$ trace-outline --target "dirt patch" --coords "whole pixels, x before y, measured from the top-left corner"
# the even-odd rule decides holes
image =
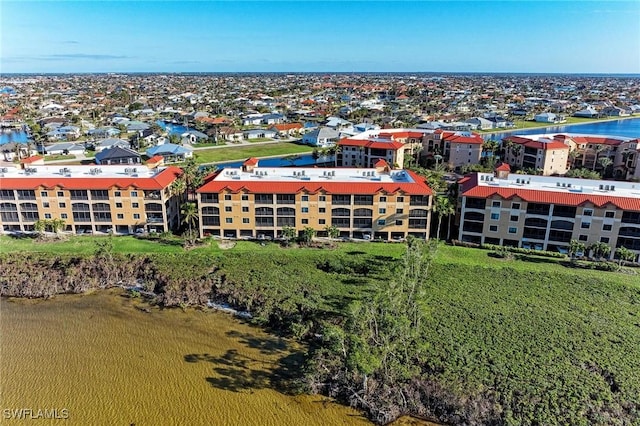
[[[223,240],[218,242],[219,248],[225,250],[235,247],[236,243],[235,241],[225,240]]]

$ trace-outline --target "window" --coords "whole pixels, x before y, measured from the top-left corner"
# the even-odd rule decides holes
[[[326,196],[322,195],[321,194],[318,198],[319,201],[321,202],[325,202],[326,200]]]
[[[386,208],[379,208],[379,214],[385,214],[386,212]]]
[[[57,194],[58,197],[64,197],[64,193],[62,191],[58,191]]]
[[[133,214],[133,219],[140,219],[140,214],[136,213]]]
[[[59,205],[60,208],[66,208],[66,203],[64,202],[60,202]]]
[[[226,219],[225,217],[225,222],[231,224],[229,223],[233,223],[233,218],[231,218],[227,217]]]
[[[301,201],[306,202],[310,201],[309,200],[309,196],[307,195],[302,195],[301,197]]]
[[[591,209],[584,209],[583,211],[583,215],[586,216],[592,216],[593,214],[593,210]]]
[[[115,191],[114,194],[115,197],[121,197],[121,191]]]
[[[404,223],[403,222],[402,220],[396,220],[395,223],[395,225],[400,226]]]
[[[600,240],[600,242],[605,243],[607,243],[608,245],[609,241],[609,237],[601,237]]]
[[[501,202],[499,201],[492,201],[492,207],[496,208],[500,208],[501,206]]]
[[[386,225],[386,220],[384,219],[378,219],[377,224],[377,225],[382,226]]]
[[[52,218],[50,213],[45,213],[45,219],[50,219]]]
[[[318,223],[320,224],[318,225],[325,225],[326,222],[325,219],[319,219]]]
[[[243,206],[242,208],[242,212],[244,213],[248,213],[249,211],[249,207],[247,206]]]
[[[404,202],[404,197],[402,196],[398,196],[396,199],[397,202],[399,203]]]
[[[586,235],[579,235],[579,241],[586,241],[588,240],[588,236]]]
[[[225,212],[232,212],[232,206],[226,206],[225,208]]]
[[[604,224],[603,227],[603,231],[611,231],[612,229],[612,225],[610,224]]]
[[[381,196],[379,200],[379,202],[385,202],[387,201],[387,197],[385,196]]]
[[[582,222],[581,224],[581,228],[584,229],[589,229],[590,227],[590,222]]]
[[[301,209],[302,213],[308,213],[309,210],[308,207],[302,207]]]
[[[509,227],[508,230],[509,233],[513,234],[517,233],[517,227]]]
[[[608,218],[614,218],[615,216],[615,212],[613,211],[606,211],[605,213],[605,217]]]
[[[50,207],[50,203],[48,202],[43,202],[43,206],[44,208],[48,208]]]
[[[301,223],[303,224],[307,224],[309,223],[308,220],[309,219],[301,219]]]
[[[273,195],[271,194],[255,194],[255,203],[258,204],[273,204]]]
[[[136,191],[131,191],[131,197],[136,197],[138,196],[138,192]]]
[[[116,208],[123,208],[123,204],[121,202],[117,202],[116,204]]]
[[[67,219],[68,217],[69,216],[65,213],[62,213],[61,215],[61,219]]]
[[[492,213],[490,218],[492,219],[490,220],[499,220],[500,218],[500,214],[498,213]]]
[[[249,218],[242,218],[242,223],[244,224],[248,224],[250,222]]]
[[[40,194],[41,197],[48,197],[48,192],[46,191],[42,191]]]
[[[241,196],[241,200],[244,201],[248,201],[249,199],[249,198],[248,194],[242,194]]]
[[[324,213],[326,212],[326,208],[322,207],[321,207],[317,210],[319,210],[319,213]]]
[[[397,210],[396,208],[396,214],[403,214],[403,210],[402,208],[398,208]]]
[[[139,203],[135,202],[133,203],[132,204],[132,208],[139,208]]]
[[[496,225],[490,225],[489,227],[489,231],[493,232],[497,232],[498,230],[498,226]]]
[[[124,219],[124,214],[118,213],[117,215],[117,219],[121,220]]]
[[[224,200],[229,201],[233,198],[232,197],[231,194],[225,194],[224,196]]]
[[[517,215],[510,215],[510,221],[517,221],[519,220],[519,216]]]

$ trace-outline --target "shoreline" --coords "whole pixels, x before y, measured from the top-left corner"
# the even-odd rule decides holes
[[[516,127],[507,129],[495,129],[483,131],[475,131],[482,136],[494,134],[515,133],[522,131],[542,129],[556,127],[580,125],[593,124],[615,121],[619,121],[635,119],[640,119],[640,114],[634,115],[623,117],[617,117],[602,119],[590,120],[573,123],[545,123],[538,126],[526,127],[520,128]]]

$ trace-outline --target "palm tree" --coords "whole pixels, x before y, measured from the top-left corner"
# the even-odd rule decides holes
[[[303,229],[302,234],[302,239],[305,244],[310,244],[312,241],[316,233],[315,229],[311,227],[308,226]]]
[[[569,158],[571,161],[571,167],[572,169],[575,165],[577,158],[581,156],[583,154],[578,150],[576,149],[569,152]]]
[[[59,218],[55,218],[50,221],[49,224],[52,229],[52,233],[53,232],[57,234],[64,229],[66,224],[64,220]]]
[[[329,238],[333,239],[337,238],[340,234],[340,229],[335,226],[331,226],[327,225],[325,228],[325,230],[327,233]]]
[[[598,161],[599,154],[606,149],[608,149],[606,145],[601,144],[597,144],[595,147],[595,157],[592,170],[595,171],[595,168]]]
[[[607,157],[603,157],[598,160],[598,161],[602,167],[602,175],[604,176],[608,167],[613,164],[613,160]]]
[[[619,260],[619,264],[621,265],[623,261],[627,261],[630,262],[634,260],[636,255],[634,252],[624,246],[619,248],[616,251],[616,256],[617,256]]]
[[[192,202],[188,202],[181,205],[181,213],[183,217],[183,221],[182,222],[188,225],[188,238],[190,243],[193,244],[194,240],[194,235],[193,228],[196,224],[198,220],[198,209],[196,204]]]
[[[571,259],[571,263],[575,261],[575,256],[579,253],[583,253],[583,256],[586,250],[586,248],[585,244],[577,240],[573,239],[571,239],[569,247],[568,252]]]
[[[39,237],[43,237],[44,234],[48,224],[48,220],[47,220],[40,219],[35,222],[33,226],[35,232],[36,231],[37,232]]]
[[[288,226],[283,226],[281,232],[281,236],[284,240],[286,245],[289,245],[290,241],[295,238],[297,233],[295,228]]]
[[[441,225],[442,217],[450,215],[455,212],[455,207],[447,196],[443,195],[436,195],[435,198],[433,208],[437,215],[438,219],[436,239],[439,240]]]

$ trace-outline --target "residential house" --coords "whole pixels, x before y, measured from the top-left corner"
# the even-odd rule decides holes
[[[339,133],[334,129],[327,127],[321,127],[305,134],[302,139],[302,143],[322,148],[330,147],[336,145],[339,139]]]
[[[181,144],[192,144],[203,143],[208,140],[208,136],[201,132],[194,130],[190,130],[181,134]]]
[[[139,153],[131,149],[117,146],[103,150],[95,155],[95,160],[96,164],[101,165],[140,164],[141,164],[141,157]]]
[[[252,129],[243,131],[243,138],[247,140],[254,139],[260,139],[264,138],[269,139],[273,139],[278,137],[278,131],[271,129]]]
[[[95,144],[95,149],[96,153],[100,152],[106,149],[112,148],[116,146],[127,148],[130,148],[130,143],[122,139],[113,138],[104,139],[99,141]]]
[[[165,143],[165,144],[149,148],[145,154],[150,158],[159,155],[163,156],[165,160],[165,163],[180,162],[184,161],[189,158],[193,157],[193,149],[188,147],[177,145],[170,143]]]
[[[545,113],[541,113],[534,116],[534,121],[544,123],[562,123],[566,122],[566,121],[563,116],[560,116],[554,113],[550,112],[543,112]]]
[[[473,130],[485,130],[494,128],[494,123],[491,121],[482,117],[475,117],[465,120],[465,123],[471,124],[470,125]]]
[[[83,143],[63,142],[65,143],[58,143],[50,145],[38,147],[39,152],[45,155],[79,155],[84,154],[86,149]]]

